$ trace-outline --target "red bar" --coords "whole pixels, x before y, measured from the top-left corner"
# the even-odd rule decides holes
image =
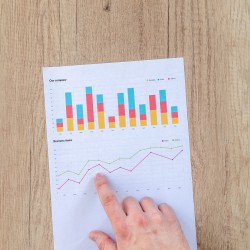
[[[92,94],[86,94],[87,110],[88,123],[89,122],[94,122],[94,114],[93,103],[93,99]]]
[[[59,128],[63,127],[63,123],[57,123],[57,126],[58,128],[61,127]]]
[[[78,120],[77,118],[77,123],[80,124],[84,124],[84,119],[83,118],[79,118]]]
[[[167,102],[160,102],[161,113],[167,113]]]
[[[172,112],[171,114],[172,118],[178,118],[178,112]]]
[[[146,120],[146,114],[141,114],[140,116],[140,120]]]
[[[149,95],[150,110],[156,110],[156,96],[154,95]]]
[[[132,118],[136,118],[136,114],[135,110],[129,110],[129,117]]]
[[[108,118],[109,122],[115,122],[115,116],[112,116]]]
[[[97,107],[98,112],[104,112],[104,104],[103,103],[99,103],[98,102]]]
[[[71,104],[71,106],[67,105],[66,108],[66,114],[67,118],[73,118],[73,109]]]
[[[125,116],[125,105],[123,104],[119,104],[118,106],[118,110],[119,116]]]

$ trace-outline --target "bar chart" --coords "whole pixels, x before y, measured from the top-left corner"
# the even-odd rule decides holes
[[[105,103],[108,99],[105,100],[104,94],[95,93],[92,86],[88,86],[83,88],[82,95],[85,95],[85,99],[82,100],[82,103],[75,103],[73,106],[74,100],[74,94],[71,92],[65,92],[65,117],[60,117],[56,118],[56,132],[61,133],[67,131],[76,131],[104,129],[110,129],[130,127],[142,127],[149,126],[168,125],[170,124],[175,125],[179,124],[178,106],[174,105],[169,107],[172,113],[168,114],[167,89],[161,89],[155,93],[150,94],[145,98],[144,103],[137,102],[137,93],[135,88],[127,88],[125,92],[114,93],[117,107],[111,111],[105,109]]]

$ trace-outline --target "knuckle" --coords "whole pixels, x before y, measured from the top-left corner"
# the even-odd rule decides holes
[[[141,214],[143,215],[137,215],[134,219],[135,224],[139,227],[143,227],[143,228],[147,227],[149,223],[148,224],[148,220],[145,215]]]
[[[151,217],[152,221],[158,224],[162,224],[164,221],[163,217],[160,213],[156,212],[152,214]]]
[[[115,200],[115,195],[112,193],[108,194],[103,197],[103,204],[106,208],[107,207],[113,204]]]
[[[106,243],[103,239],[99,244],[98,246],[100,250],[104,250],[105,248]]]
[[[117,225],[117,229],[116,231],[118,232],[116,232],[119,237],[123,239],[126,239],[128,237],[129,233],[129,229],[126,223],[119,223],[118,227]]]
[[[96,184],[98,190],[101,189],[106,188],[107,184],[106,180],[99,180]]]

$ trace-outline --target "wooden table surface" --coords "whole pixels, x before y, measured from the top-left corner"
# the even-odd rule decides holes
[[[237,249],[241,250],[250,249],[250,181],[249,176],[250,152],[250,0],[78,0],[0,0],[0,153],[0,250],[53,249],[49,179],[42,72],[42,66],[68,65],[178,57],[184,56],[185,64],[189,123],[198,245],[200,249]]]

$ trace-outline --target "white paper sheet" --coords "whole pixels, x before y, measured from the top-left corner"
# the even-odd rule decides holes
[[[155,60],[60,67],[43,68],[46,112],[47,132],[49,159],[54,239],[55,250],[93,250],[97,248],[93,242],[88,239],[88,233],[94,229],[100,229],[114,236],[110,224],[98,198],[94,185],[93,176],[98,172],[104,173],[109,180],[120,201],[130,194],[140,200],[143,196],[151,196],[157,203],[166,202],[173,207],[181,223],[184,232],[192,249],[197,249],[191,171],[184,70],[183,58]]]

